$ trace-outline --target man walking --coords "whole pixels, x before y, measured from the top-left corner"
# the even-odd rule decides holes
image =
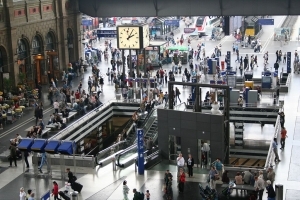
[[[275,162],[280,162],[281,160],[279,158],[277,146],[278,146],[277,143],[277,138],[274,138],[272,145],[273,151],[275,155]]]
[[[285,144],[285,140],[288,136],[287,137],[287,132],[285,128],[286,127],[282,127],[281,134],[281,138],[280,142],[281,144],[281,148],[279,149],[284,150]]]
[[[12,162],[13,160],[15,165],[17,168],[16,155],[16,147],[14,143],[11,143],[10,148],[9,146],[10,152],[10,158],[9,156],[10,162],[10,167],[12,167]]]

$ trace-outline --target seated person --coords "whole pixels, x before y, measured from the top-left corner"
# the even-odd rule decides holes
[[[241,174],[239,173],[241,172],[237,172],[236,176],[235,177],[235,184],[239,185],[244,184],[243,182],[243,178]]]
[[[225,170],[222,175],[222,182],[225,183],[229,184],[230,180],[228,176],[228,172],[229,171]]]
[[[44,130],[45,126],[43,120],[41,119],[39,119],[39,128],[41,128],[41,130]]]
[[[43,130],[41,127],[40,125],[36,133],[37,136],[38,134],[39,138],[42,134],[42,130]]]
[[[192,101],[191,103],[192,99],[192,94],[189,94],[189,98],[188,96],[187,101],[188,105],[191,105]]]
[[[214,103],[210,106],[212,106],[211,113],[214,114],[222,114],[222,113],[219,109],[220,106],[219,105],[215,100]]]
[[[61,126],[62,130],[64,128],[66,128],[66,124],[67,122],[66,118],[64,118],[63,117]]]
[[[243,104],[243,96],[240,96],[238,99],[238,106],[241,106],[242,108]]]
[[[47,125],[53,124],[54,118],[55,118],[55,114],[56,113],[52,114],[51,113],[50,118]]]

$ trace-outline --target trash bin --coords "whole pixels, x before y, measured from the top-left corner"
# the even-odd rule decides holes
[[[221,61],[221,69],[224,70],[225,68],[225,61]]]
[[[283,200],[283,185],[281,184],[276,184],[275,187],[276,196],[276,200]]]
[[[78,193],[79,192],[75,191],[71,193],[71,199],[74,200],[78,200]]]

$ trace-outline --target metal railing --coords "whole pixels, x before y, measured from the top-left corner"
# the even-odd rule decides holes
[[[266,159],[265,166],[263,167],[268,168],[271,166],[273,166],[273,159],[274,155],[272,143],[273,143],[273,138],[277,138],[281,131],[280,118],[280,116],[278,115],[275,126],[275,131],[274,136],[271,140],[269,148],[268,155]]]
[[[79,126],[85,122],[86,122],[90,119],[94,117],[98,114],[98,112],[103,110],[104,109],[113,102],[117,102],[114,98],[113,100],[109,100],[109,101],[99,106],[88,113],[79,119],[74,122],[64,129],[60,131],[56,134],[50,138],[48,139],[59,139],[64,137],[68,134],[74,130],[76,130]]]
[[[97,153],[97,155],[95,157],[95,163],[96,165],[100,165],[101,161],[101,160],[105,159],[116,152],[116,150],[122,149],[122,147],[126,142],[126,140],[124,140],[119,142],[115,144],[114,144],[107,148]],[[120,147],[121,145],[121,149]]]

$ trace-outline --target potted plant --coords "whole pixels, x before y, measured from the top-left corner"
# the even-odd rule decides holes
[[[7,78],[3,78],[3,85],[5,96],[7,96],[8,98],[10,91],[11,93],[12,85],[12,80]]]

